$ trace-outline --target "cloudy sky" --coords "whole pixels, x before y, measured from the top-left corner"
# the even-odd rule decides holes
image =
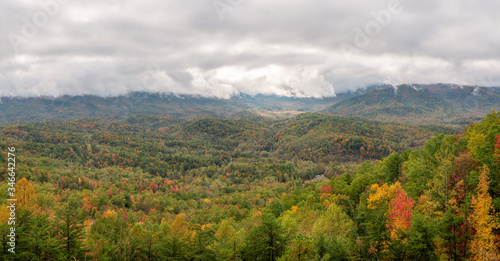
[[[92,94],[106,96],[119,95],[134,91],[168,92],[226,98],[239,93],[255,94],[260,93],[304,97],[325,97],[371,84],[430,83],[451,83],[490,86],[500,86],[500,0],[399,0],[271,0],[35,0],[0,1],[0,96],[51,96]]]

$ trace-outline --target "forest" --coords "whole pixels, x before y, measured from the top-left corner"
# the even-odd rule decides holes
[[[240,119],[209,118],[185,120],[171,116],[137,114],[121,120],[92,118],[26,123],[1,123],[0,128],[0,260],[242,260],[246,261],[367,260],[500,260],[500,148],[500,112],[492,111],[481,121],[460,130],[437,125],[412,125],[381,122],[360,118],[307,113],[284,119],[271,119],[246,115]],[[16,191],[15,254],[9,252],[10,215],[8,191]],[[8,165],[11,154],[15,154],[15,170]],[[15,181],[9,179],[15,171]]]

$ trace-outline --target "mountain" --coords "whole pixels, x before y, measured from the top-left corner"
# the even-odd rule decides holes
[[[436,84],[434,85],[415,85],[421,88],[425,88],[436,95],[453,104],[456,110],[463,110],[460,114],[483,115],[493,110],[498,110],[500,105],[500,88],[491,88],[475,86],[468,86],[449,84]]]
[[[406,122],[411,121],[416,122],[433,123],[437,122],[462,123],[468,124],[468,122],[477,120],[485,116],[489,111],[500,109],[500,96],[496,88],[464,86],[446,84],[424,85],[413,84],[415,85],[402,84],[402,85],[380,89],[374,89],[335,104],[322,111],[324,112],[347,116],[356,116],[387,121]]]
[[[189,96],[184,96],[166,95],[138,92],[122,96],[105,98],[91,95],[81,96],[65,96],[57,98],[48,98],[44,97],[30,98],[3,98],[0,107],[0,122],[18,122],[41,121],[55,119],[74,119],[92,117],[105,117],[113,119],[122,119],[135,114],[144,114],[167,115],[183,118],[188,118],[197,116],[202,117],[215,117],[222,115],[229,114],[239,110],[247,110],[249,107],[231,100],[212,99],[208,98]]]
[[[373,90],[363,94],[341,102],[329,107],[324,111],[347,116],[359,116],[369,118],[386,120],[389,119],[405,119],[427,117],[443,117],[447,115],[453,114],[453,109],[452,105],[427,89],[415,87],[408,85],[399,85],[401,86],[387,88],[378,90]]]
[[[229,99],[210,98],[195,96],[136,92],[116,97],[102,97],[89,95],[81,96],[65,96],[56,98],[44,97],[29,98],[7,97],[0,97],[0,122],[33,122],[60,119],[77,119],[93,117],[103,117],[109,119],[124,119],[132,115],[141,114],[171,116],[182,119],[219,118],[233,119],[254,118],[288,118],[306,112],[324,112],[349,116],[357,116],[388,121],[404,122],[413,121],[428,123],[451,122],[461,125],[480,119],[490,111],[500,109],[500,88],[492,88],[446,84],[420,85],[397,85],[397,89],[388,85],[374,85],[354,91],[339,93],[336,97],[312,98],[285,97],[273,95],[257,95],[253,96],[242,93]]]
[[[0,122],[24,122],[43,121],[57,119],[75,119],[93,117],[105,117],[111,119],[124,119],[131,115],[139,114],[168,115],[184,119],[191,119],[212,117],[221,118],[239,118],[246,113],[273,118],[286,118],[300,113],[320,110],[342,100],[350,98],[354,94],[342,94],[337,97],[321,98],[304,98],[284,97],[273,95],[262,95],[252,96],[244,94],[227,99],[208,98],[186,95],[181,95],[135,92],[117,97],[101,97],[89,95],[81,96],[66,96],[55,98],[44,97],[28,98],[19,98],[1,97],[0,102]]]

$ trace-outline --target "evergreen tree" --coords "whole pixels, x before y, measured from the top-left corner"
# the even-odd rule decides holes
[[[246,245],[243,250],[243,260],[254,261],[275,261],[282,255],[288,242],[289,238],[284,228],[283,229],[274,215],[267,213],[263,214],[263,215],[261,224],[251,229],[246,239]]]
[[[84,228],[81,220],[78,216],[75,208],[72,202],[65,203],[58,212],[58,226],[59,234],[62,239],[63,245],[63,251],[65,258],[69,260],[74,258],[79,259],[83,258],[85,254],[84,246],[82,240],[84,237]]]

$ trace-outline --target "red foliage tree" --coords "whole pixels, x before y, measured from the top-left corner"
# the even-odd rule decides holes
[[[324,185],[321,190],[321,194],[325,194],[329,195],[333,193],[332,188],[330,185]]]
[[[153,192],[157,191],[158,189],[158,185],[156,183],[152,182],[151,182],[150,186],[150,190]]]
[[[396,191],[396,195],[391,201],[391,207],[389,212],[388,223],[385,225],[389,228],[391,233],[391,237],[394,238],[397,236],[397,231],[401,230],[405,231],[411,227],[411,222],[412,210],[414,205],[414,201],[402,190],[398,187]]]
[[[496,143],[494,152],[494,156],[497,161],[500,160],[500,133],[499,135],[495,137],[495,141]]]

